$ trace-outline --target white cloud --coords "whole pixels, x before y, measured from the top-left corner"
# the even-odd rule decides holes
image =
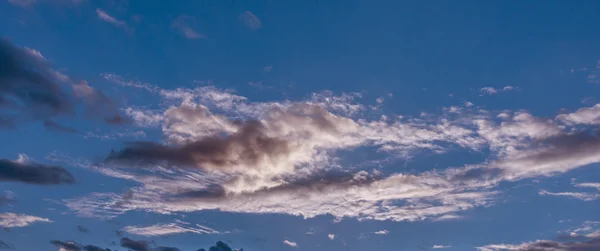
[[[22,214],[8,213],[0,213],[0,227],[6,228],[25,227],[36,222],[45,222],[49,223],[53,221],[46,218],[42,218],[40,217]]]
[[[261,20],[255,15],[251,12],[250,11],[246,11],[241,14],[240,15],[240,19],[243,23],[244,25],[250,29],[257,29],[261,28],[262,24]]]
[[[200,33],[195,26],[195,18],[191,16],[183,15],[181,15],[172,22],[171,27],[180,33],[180,34],[189,39],[195,39],[206,38],[205,34]]]
[[[505,86],[505,87],[498,89],[499,88],[489,87],[484,87],[480,89],[480,96],[498,94],[498,93],[516,90],[519,88],[512,86]]]
[[[269,66],[265,66],[263,69],[264,72],[268,72],[267,73],[272,71],[273,67],[272,65],[267,65]]]
[[[104,73],[100,75],[106,80],[111,82],[122,86],[143,89],[153,93],[158,93],[160,90],[160,88],[154,85],[136,80],[126,80],[121,76],[114,73]]]
[[[328,234],[328,238],[331,240],[334,240],[335,238],[335,234]]]
[[[404,221],[458,219],[461,211],[492,205],[497,192],[493,190],[502,181],[513,181],[525,178],[548,176],[600,161],[600,139],[580,136],[555,120],[538,118],[524,111],[489,112],[473,106],[444,112],[437,116],[408,117],[394,116],[378,119],[367,116],[358,93],[336,95],[327,91],[313,94],[307,100],[274,102],[252,102],[232,91],[219,89],[213,86],[205,86],[192,89],[158,90],[164,102],[158,107],[125,109],[141,125],[160,126],[165,142],[178,149],[178,154],[190,150],[189,158],[195,160],[185,163],[198,168],[170,169],[160,166],[149,166],[139,169],[97,166],[93,168],[105,174],[138,182],[139,186],[133,188],[134,193],[125,200],[119,194],[94,194],[84,198],[67,200],[67,205],[82,215],[114,216],[130,210],[140,210],[164,213],[210,210],[251,213],[278,213],[312,217],[329,213],[338,219],[345,218]],[[489,151],[488,159],[481,163],[413,174],[369,172],[368,168],[382,160],[374,160],[357,169],[341,166],[339,152],[352,152],[369,148],[390,159],[408,159],[422,153],[443,154],[451,149],[474,151]],[[219,156],[209,156],[189,144],[216,136],[214,143],[224,143]],[[240,121],[254,121],[258,127],[248,135]],[[277,142],[277,146],[268,151],[255,150],[270,145],[264,142]],[[327,175],[332,172],[342,172],[346,175],[335,179]]]
[[[148,226],[140,227],[142,226],[125,226],[122,230],[128,233],[141,236],[157,236],[177,234],[184,233],[209,234],[220,234],[225,232],[220,232],[211,228],[197,224],[193,226],[188,226],[191,224],[181,221],[177,221],[173,223],[163,224],[159,224]]]
[[[104,21],[112,24],[118,27],[124,28],[126,29],[127,27],[125,22],[114,17],[110,15],[103,10],[99,8],[97,8],[96,11],[98,18]]]
[[[599,190],[600,190],[600,183],[578,183],[580,184],[576,184],[575,186],[580,187],[595,188]]]
[[[297,247],[297,243],[287,240],[285,240],[282,242],[286,245],[293,247]]]
[[[444,245],[435,245],[431,248],[436,249],[440,249],[451,248],[451,246],[447,245],[448,246]]]
[[[385,235],[389,234],[389,231],[384,229],[385,230],[381,230],[374,232],[374,234],[381,235]]]
[[[600,103],[590,107],[581,108],[576,111],[572,113],[566,114],[561,114],[555,117],[560,121],[569,125],[574,125],[578,124],[587,125],[600,125]]]

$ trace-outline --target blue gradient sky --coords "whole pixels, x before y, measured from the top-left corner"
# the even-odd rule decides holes
[[[148,242],[152,251],[163,245],[189,251],[208,247],[220,240],[243,250],[478,250],[533,250],[536,239],[561,244],[561,250],[580,250],[563,243],[593,241],[600,237],[600,145],[596,132],[600,117],[600,29],[600,1],[255,1],[11,0],[0,2],[0,35],[26,58],[30,49],[42,53],[45,68],[67,75],[69,80],[58,85],[80,101],[75,103],[76,114],[24,119],[13,128],[0,129],[0,158],[11,162],[61,166],[76,179],[75,184],[39,185],[0,177],[0,225],[5,228],[0,240],[15,250],[59,250],[49,241],[56,240],[119,250],[121,237]],[[130,141],[148,141],[175,147],[213,135],[236,135],[236,121],[255,120],[265,125],[265,135],[288,142],[289,151],[271,162],[246,163],[243,157],[213,168],[201,162],[159,167],[154,164],[111,163],[102,160],[113,150],[120,154]],[[99,112],[86,113],[84,105],[101,95],[110,98],[109,107],[132,122],[119,125],[104,123]],[[216,201],[181,202],[179,192],[197,189],[201,185],[219,186],[229,193]],[[167,111],[183,107],[205,109],[218,118],[186,114],[176,118]],[[417,191],[442,190],[430,195],[399,195],[398,189],[413,182],[419,183]],[[251,178],[256,182],[277,183],[260,187],[244,184],[240,194],[229,180]],[[322,115],[337,129],[328,135],[325,128],[301,121],[318,121]],[[43,122],[50,120],[76,130],[77,134],[44,127]],[[347,184],[337,180],[329,180],[328,171],[354,176]],[[43,219],[18,226],[7,218],[27,216]],[[76,89],[84,80],[94,94],[78,96]],[[147,226],[159,226],[175,231],[167,234],[149,231]],[[380,184],[400,175],[412,176],[387,186]],[[300,120],[274,118],[274,109]],[[168,97],[169,92],[194,96],[191,100]],[[322,113],[295,109],[295,105],[319,108]],[[135,114],[156,115],[153,124]],[[471,170],[477,174],[464,180],[455,178]],[[474,196],[464,200],[451,200],[451,196]],[[433,213],[441,204],[451,210]],[[273,128],[297,132],[293,137]],[[126,209],[116,201],[128,197]],[[279,187],[284,192],[260,192]],[[232,163],[244,163],[240,170],[234,168]],[[368,181],[358,181],[362,171]],[[183,139],[173,140],[175,130]],[[89,232],[78,231],[77,226],[84,226]],[[292,147],[297,143],[312,150]],[[470,132],[459,135],[457,127]],[[353,132],[348,124],[360,126]],[[280,147],[263,154],[270,156]],[[247,170],[261,169],[259,174]]]

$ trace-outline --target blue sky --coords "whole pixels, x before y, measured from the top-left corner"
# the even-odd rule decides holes
[[[597,132],[600,121],[600,2],[591,1],[249,1],[3,0],[0,4],[0,200],[0,249],[29,250],[110,250],[162,251],[207,249],[220,241],[234,249],[263,251],[278,250],[520,250],[600,250],[600,137]]]

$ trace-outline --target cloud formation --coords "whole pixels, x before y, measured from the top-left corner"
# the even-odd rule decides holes
[[[139,226],[125,226],[122,230],[131,234],[142,236],[156,236],[169,235],[183,233],[209,234],[218,234],[223,233],[208,227],[196,224],[193,226],[189,226],[189,224],[181,221],[175,221],[177,222],[166,224],[159,224],[148,226],[143,227]]]
[[[239,17],[243,24],[250,29],[256,30],[262,27],[262,23],[260,19],[250,11],[244,11]]]
[[[181,15],[172,22],[171,27],[173,29],[185,37],[189,39],[196,39],[205,38],[206,36],[198,31],[198,30],[195,26],[195,18],[191,16],[185,15]]]
[[[480,96],[491,95],[497,94],[503,92],[512,91],[517,89],[517,87],[510,86],[506,86],[502,88],[486,87],[484,87],[480,89]]]
[[[45,222],[49,223],[52,222],[51,220],[44,218],[29,215],[12,213],[0,213],[0,227],[7,228],[25,227],[31,224],[38,222]]]
[[[298,246],[296,242],[293,242],[288,240],[284,240],[283,243],[284,244],[292,247],[296,247]]]
[[[126,23],[122,20],[120,20],[110,15],[106,12],[103,10],[99,8],[97,8],[96,11],[96,13],[99,19],[103,21],[107,22],[117,27],[127,29],[127,27]]]
[[[4,181],[7,182],[19,182],[31,184],[46,185],[69,184],[75,183],[75,179],[74,176],[62,167],[56,166],[48,166],[31,161],[26,155],[21,154],[18,160],[13,161],[5,159],[0,159],[0,182]]]
[[[359,103],[362,94],[348,93],[337,95],[326,91],[313,94],[306,100],[274,102],[253,102],[228,90],[221,90],[211,85],[190,89],[181,88],[173,90],[158,89],[157,94],[163,99],[160,107],[132,107],[125,109],[138,126],[160,128],[165,142],[136,142],[110,153],[103,163],[86,166],[107,175],[133,181],[138,184],[126,198],[116,193],[93,194],[87,197],[64,200],[67,206],[82,216],[110,218],[131,210],[141,210],[162,213],[214,210],[251,213],[279,213],[311,217],[328,214],[338,218],[348,218],[403,221],[457,219],[464,210],[492,205],[497,194],[496,187],[501,182],[558,174],[600,161],[600,139],[590,129],[570,126],[559,120],[537,117],[525,111],[489,111],[473,106],[462,106],[455,109],[446,108],[437,116],[423,114],[417,117],[385,116],[377,118],[367,116],[366,106]],[[420,154],[443,154],[456,149],[490,153],[484,162],[417,173],[381,172],[370,168],[386,161],[405,160]],[[340,157],[358,150],[373,152],[386,157],[344,167]]]
[[[46,61],[41,59],[35,55],[31,54],[29,50],[13,45],[7,39],[0,38],[0,124],[7,126],[14,125],[15,121],[37,119],[43,119],[58,115],[74,114],[74,102],[61,86],[61,80],[57,75],[57,71],[53,70]]]

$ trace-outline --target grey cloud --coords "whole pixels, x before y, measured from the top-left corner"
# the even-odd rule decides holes
[[[115,161],[119,162],[126,161],[131,161],[146,164],[165,162],[176,165],[189,166],[204,168],[208,165],[220,168],[236,165],[241,163],[254,164],[266,157],[269,158],[281,155],[288,154],[288,144],[285,140],[269,137],[265,132],[266,129],[260,121],[250,121],[240,122],[238,132],[232,135],[222,136],[219,135],[207,137],[191,143],[180,146],[172,146],[164,145],[148,142],[137,142],[117,152],[113,152],[107,157],[106,161]]]
[[[57,240],[54,240],[49,242],[65,251],[111,251],[111,249],[106,248],[102,248],[98,246],[92,245],[86,245],[84,246],[72,241],[70,241],[66,242]]]
[[[35,120],[45,120],[44,124],[46,128],[73,133],[74,129],[62,126],[49,119],[61,115],[76,115],[76,106],[82,102],[85,104],[85,111],[89,118],[105,117],[108,124],[122,123],[125,119],[115,120],[119,114],[116,104],[103,92],[88,85],[86,81],[80,81],[76,83],[69,77],[53,69],[48,61],[37,51],[30,49],[16,46],[6,39],[0,37],[0,127],[9,128],[14,128],[16,122]],[[72,89],[74,95],[65,91],[69,85]]]
[[[160,246],[162,247],[158,247],[153,250],[155,251],[180,251],[180,249],[173,247],[166,247]]]
[[[585,240],[564,242],[560,242],[551,240],[541,240],[533,242],[526,243],[519,245],[490,245],[478,248],[478,250],[483,251],[498,251],[503,250],[526,251],[595,251],[600,250],[600,238],[588,238]]]
[[[77,243],[69,241],[70,242],[66,242],[55,240],[51,241],[50,242],[50,243],[56,246],[61,248],[62,250],[69,251],[81,251],[81,247]]]
[[[44,120],[44,124],[43,122],[44,127],[50,130],[60,132],[74,133],[78,133],[79,132],[75,129],[67,126],[62,125],[51,120]]]
[[[136,241],[125,237],[120,240],[120,242],[121,246],[132,250],[135,251],[151,251],[151,249],[148,242],[144,241]]]
[[[89,233],[89,229],[88,228],[84,226],[79,225],[75,228],[80,232],[85,233]]]
[[[55,71],[51,69],[48,63],[24,49],[11,44],[7,39],[0,38],[0,119],[5,120],[12,121],[16,119],[40,119],[62,114],[74,114],[74,104],[72,99],[64,92],[59,84],[60,80],[57,76]]]
[[[71,173],[70,173],[62,167],[56,166],[48,166],[32,162],[26,163],[22,163],[5,159],[0,159],[0,181],[22,182],[24,183],[44,185],[67,184],[71,184],[75,183],[75,179]]]

